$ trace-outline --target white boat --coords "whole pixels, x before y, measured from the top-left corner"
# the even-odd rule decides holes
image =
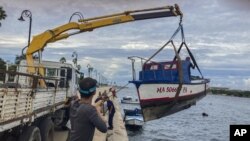
[[[144,123],[143,117],[140,109],[135,108],[134,110],[126,109],[124,109],[124,117],[125,125],[131,127],[142,127]]]
[[[204,78],[193,55],[185,42],[184,33],[183,29],[182,24],[180,24],[176,31],[167,43],[165,44],[158,50],[148,59],[145,59],[141,57],[135,56],[128,57],[132,63],[132,70],[133,80],[129,82],[134,84],[137,90],[137,93],[139,98],[143,116],[145,122],[151,120],[157,119],[177,112],[188,108],[195,104],[198,100],[205,96],[208,91],[208,87],[209,79]],[[173,60],[167,61],[152,61],[152,57],[153,58],[166,47],[170,44],[173,48],[175,53]],[[135,57],[141,59],[141,71],[139,71],[139,78],[137,81],[135,77],[136,75],[134,64],[135,62]],[[181,31],[181,35],[182,41],[178,50],[174,44],[173,40],[179,31]],[[186,56],[186,60],[182,60],[180,56],[180,52],[183,46],[186,47],[189,56]],[[191,68],[196,68],[199,72],[201,76],[192,77]],[[144,63],[143,60],[147,60]]]
[[[126,104],[139,104],[139,103],[138,99],[133,99],[132,97],[128,96],[124,97],[123,96],[123,100],[122,98],[121,103]]]

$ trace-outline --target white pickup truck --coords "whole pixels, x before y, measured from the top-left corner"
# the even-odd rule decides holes
[[[23,141],[53,141],[54,126],[61,127],[65,126],[69,118],[69,111],[67,105],[69,99],[76,95],[77,91],[77,87],[78,81],[82,74],[75,68],[71,64],[47,61],[43,61],[44,68],[45,72],[45,77],[41,77],[36,75],[30,75],[25,73],[27,69],[26,63],[23,59],[17,67],[16,72],[10,71],[0,70],[0,78],[5,78],[5,80],[0,80],[4,83],[0,84],[0,141],[16,140]],[[44,79],[46,83],[46,88],[40,88],[38,84],[40,79]],[[38,66],[36,61],[35,63],[37,67]],[[8,81],[12,79],[12,82]]]

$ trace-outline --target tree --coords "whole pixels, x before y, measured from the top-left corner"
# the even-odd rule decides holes
[[[7,16],[7,15],[2,6],[0,6],[0,21],[5,19]],[[1,21],[0,23],[0,28],[1,26]]]
[[[63,56],[60,60],[60,63],[65,63],[66,62],[66,58],[64,57]]]
[[[0,57],[0,68],[1,70],[5,70],[6,68],[6,62],[2,59]],[[4,73],[0,73],[0,81],[4,82],[3,81],[5,80],[5,76]]]
[[[15,62],[15,64],[19,64],[21,60],[26,59],[26,56],[24,55],[16,55]]]
[[[0,69],[6,69],[6,64],[5,66],[6,62],[1,58],[0,59]]]
[[[81,67],[80,65],[77,65],[77,70],[80,71]]]

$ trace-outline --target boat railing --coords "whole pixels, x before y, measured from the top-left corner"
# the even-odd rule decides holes
[[[130,60],[131,60],[132,68],[132,80],[135,81],[136,79],[136,74],[135,63],[136,59],[140,60],[141,70],[144,70],[145,66],[145,61],[149,60],[146,58],[145,58],[138,56],[131,56],[127,58]],[[148,63],[151,63],[161,65],[161,64],[155,61],[150,60]],[[157,78],[157,74],[155,72],[153,74],[155,80]],[[142,75],[142,79],[144,79],[144,75]],[[139,77],[140,79],[140,76]]]

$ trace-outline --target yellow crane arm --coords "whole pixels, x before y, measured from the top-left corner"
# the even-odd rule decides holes
[[[72,22],[65,24],[53,29],[45,31],[45,32],[38,35],[34,36],[28,48],[27,47],[26,55],[27,65],[29,66],[27,70],[29,74],[34,74],[36,73],[34,65],[33,55],[34,53],[39,51],[43,51],[43,50],[47,43],[54,42],[59,40],[64,39],[72,35],[88,31],[91,31],[97,28],[123,23],[141,20],[149,19],[175,16],[180,16],[182,19],[182,13],[179,8],[177,4],[174,5],[176,6],[168,6],[149,9],[138,10],[132,11],[124,11],[126,12],[116,14],[98,17],[86,19],[80,19],[77,24],[77,22]],[[44,76],[44,71],[41,69],[39,69],[39,74],[43,76]],[[70,33],[66,33],[64,32],[69,31],[72,30],[77,30],[76,32]]]

